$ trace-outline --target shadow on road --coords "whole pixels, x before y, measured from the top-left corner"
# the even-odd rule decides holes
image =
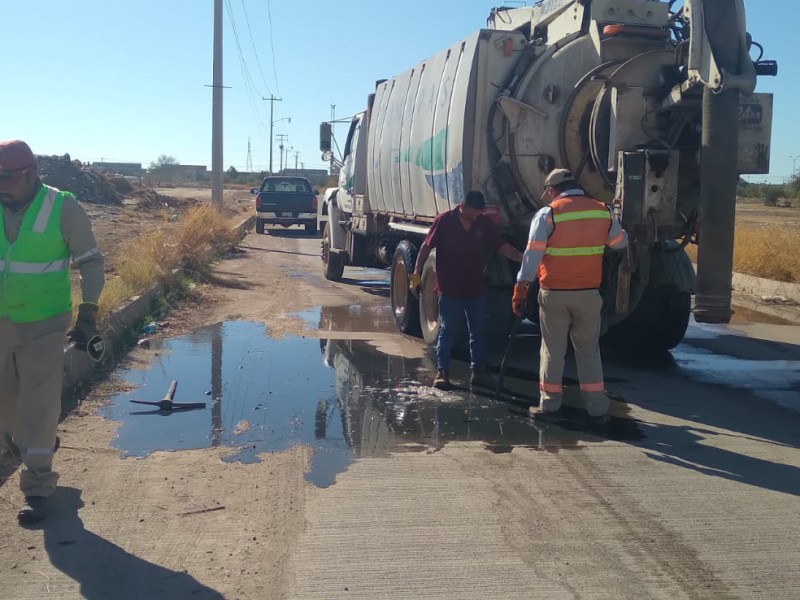
[[[791,465],[773,462],[745,455],[719,447],[708,445],[707,440],[723,434],[690,426],[675,426],[659,425],[656,444],[646,444],[655,447],[644,453],[649,457],[657,461],[670,464],[692,470],[702,474],[788,494],[800,496],[800,469]]]
[[[53,511],[43,525],[45,547],[52,565],[80,584],[81,597],[91,600],[137,600],[145,598],[150,600],[188,598],[222,600],[224,595],[203,585],[187,573],[171,570],[146,561],[128,552],[86,529],[78,514],[79,509],[84,506],[80,490],[60,486],[52,499]]]
[[[310,253],[299,252],[284,250],[269,248],[259,248],[251,246],[243,245],[239,247],[247,251],[255,251],[259,252],[270,253],[287,254],[300,256],[319,257],[319,255]]]

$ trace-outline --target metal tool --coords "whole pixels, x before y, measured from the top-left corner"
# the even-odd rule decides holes
[[[196,409],[203,409],[206,407],[206,403],[179,403],[173,402],[173,400],[177,386],[177,381],[173,380],[166,395],[163,400],[157,402],[155,401],[149,401],[131,400],[132,403],[154,406],[158,407],[161,411],[187,410]]]
[[[496,385],[495,394],[495,398],[499,399],[504,390],[503,385],[508,365],[508,361],[521,326],[526,317],[525,313],[530,305],[531,298],[538,296],[539,286],[538,279],[529,285],[526,296],[525,311],[522,316],[516,316],[508,336],[508,340],[506,346],[501,363]]]

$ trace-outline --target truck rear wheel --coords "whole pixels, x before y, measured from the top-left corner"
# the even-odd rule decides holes
[[[305,231],[308,235],[315,236],[317,235],[318,229],[316,223],[308,223],[304,225],[305,229]]]
[[[407,240],[402,240],[396,249],[392,261],[390,291],[393,313],[396,325],[401,332],[411,335],[420,335],[419,302],[411,293],[409,286],[410,276],[413,272],[417,255],[417,248]]]
[[[423,339],[429,345],[433,346],[437,344],[440,326],[438,299],[436,287],[435,250],[432,251],[425,264],[421,276],[422,282],[419,299],[420,326]]]
[[[690,320],[691,310],[691,294],[671,287],[657,287],[646,290],[634,312],[622,322],[610,328],[603,341],[625,350],[637,349],[659,351],[669,350],[677,346],[684,337]]]
[[[330,223],[326,223],[322,243],[322,257],[324,268],[324,274],[325,278],[331,281],[338,281],[342,278],[345,266],[343,258],[338,254],[331,251],[331,240]]]
[[[255,226],[255,230],[257,234],[263,234],[265,230],[264,221],[260,218],[256,218]]]

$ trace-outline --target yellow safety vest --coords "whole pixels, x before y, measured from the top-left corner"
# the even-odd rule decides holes
[[[12,245],[5,236],[4,212],[0,208],[0,273],[2,277],[0,288],[0,318],[5,317],[16,323],[25,323],[45,320],[71,310],[72,305],[69,272],[69,249],[61,231],[61,214],[64,198],[70,194],[48,186],[43,186],[26,211],[16,240]]]

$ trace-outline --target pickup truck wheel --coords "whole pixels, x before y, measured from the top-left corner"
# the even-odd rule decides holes
[[[325,278],[331,281],[338,281],[342,278],[345,266],[344,261],[340,255],[331,252],[330,247],[331,234],[330,229],[330,223],[326,223],[322,243],[322,257],[324,268],[324,274]]]
[[[305,224],[305,232],[309,235],[313,236],[317,235],[318,229],[317,225],[315,224]]]
[[[432,251],[423,268],[421,278],[422,282],[419,299],[420,326],[423,338],[427,345],[434,346],[437,344],[440,327],[440,322],[438,300],[438,296],[435,289],[436,285],[435,250]]]
[[[392,260],[390,292],[393,313],[396,325],[401,332],[411,335],[420,335],[419,301],[411,292],[409,286],[409,277],[414,269],[417,253],[416,247],[409,240],[404,240],[397,246]]]
[[[257,234],[263,234],[265,230],[265,228],[263,220],[257,217],[256,220],[255,225],[255,229]]]

